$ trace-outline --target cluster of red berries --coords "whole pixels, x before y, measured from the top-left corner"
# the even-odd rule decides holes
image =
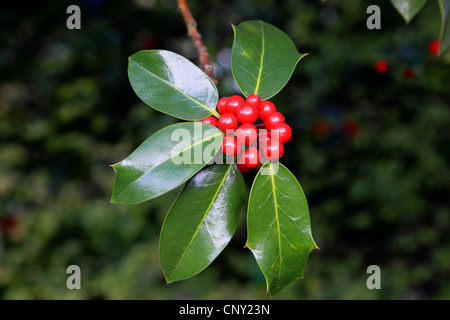
[[[223,137],[222,150],[225,155],[232,156],[237,156],[237,165],[242,173],[250,172],[260,164],[263,157],[271,161],[277,161],[284,153],[284,143],[288,142],[292,136],[292,131],[289,125],[286,124],[284,116],[276,110],[276,106],[271,102],[267,100],[261,101],[260,96],[252,94],[245,99],[238,95],[220,98],[217,105],[217,110],[221,114],[218,120],[212,115],[201,121],[205,123],[218,127],[227,134]]]

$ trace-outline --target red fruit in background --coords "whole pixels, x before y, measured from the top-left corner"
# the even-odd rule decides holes
[[[200,121],[203,123],[215,126],[217,126],[218,123],[216,118],[214,116],[210,116]]]
[[[437,56],[439,52],[440,42],[439,40],[434,40],[429,43],[429,51],[432,55]]]
[[[278,131],[278,138],[280,142],[284,144],[290,140],[292,136],[292,130],[290,126],[288,124],[284,123],[282,123],[275,125],[271,130],[271,134],[274,135],[273,131],[276,130]]]
[[[237,119],[235,115],[231,113],[225,113],[220,116],[220,117],[218,121],[218,126],[223,132],[227,133],[234,132],[237,128],[239,124]]]
[[[224,97],[220,99],[219,100],[217,104],[217,109],[220,114],[226,113],[226,103],[229,98],[230,97]]]
[[[260,164],[261,160],[261,157],[259,151],[254,147],[250,147],[243,152],[238,159],[238,164],[242,164],[246,166],[251,169],[256,167]]]
[[[147,35],[144,35],[139,38],[139,42],[141,50],[148,50],[155,49],[157,46],[157,40],[155,36],[150,34],[145,34]]]
[[[237,110],[243,105],[244,105],[245,99],[238,95],[234,95],[230,97],[229,97],[227,101],[226,102],[226,112],[236,114]]]
[[[239,108],[236,113],[237,120],[241,123],[254,123],[258,118],[258,109],[255,107],[250,105],[244,104],[243,106],[239,107]]]
[[[241,145],[238,141],[236,137],[228,135],[225,135],[223,139],[222,148],[223,153],[227,155],[234,156],[238,154],[241,150]]]
[[[238,127],[237,131],[236,129],[236,134],[237,140],[241,143],[246,145],[250,145],[254,142],[255,142],[258,136],[258,132],[256,128],[253,124],[247,123],[245,123]]]
[[[281,113],[276,111],[272,113],[265,118],[264,123],[265,127],[270,130],[272,129],[277,125],[285,122],[285,118],[284,117]]]
[[[379,60],[375,62],[374,68],[378,73],[383,74],[387,73],[389,70],[389,63],[385,60]]]
[[[248,96],[246,100],[245,99],[245,104],[248,105],[252,106],[258,109],[259,111],[259,107],[261,103],[261,100],[259,96],[254,94]]]
[[[272,140],[263,146],[263,153],[266,158],[272,161],[275,161],[279,159],[283,156],[284,152],[284,148],[283,144],[278,141]]]
[[[318,121],[314,123],[312,129],[313,134],[319,137],[324,137],[330,134],[332,130],[332,128],[330,124],[324,121]]]
[[[276,108],[274,104],[271,102],[267,100],[260,102],[259,111],[259,115],[260,119],[264,121],[267,116],[275,112],[276,112]]]
[[[360,132],[360,126],[354,119],[348,118],[346,119],[345,119],[342,125],[342,129],[347,136],[352,139],[356,138],[356,137]]]
[[[413,69],[409,68],[405,68],[402,72],[403,77],[406,79],[410,79],[414,77],[415,75]]]
[[[5,215],[0,217],[0,232],[1,232],[5,234],[15,231],[14,230],[17,226],[17,220],[15,217],[7,215]]]

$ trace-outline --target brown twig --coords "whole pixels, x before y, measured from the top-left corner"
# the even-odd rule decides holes
[[[207,47],[203,44],[202,37],[197,28],[197,24],[188,7],[186,0],[178,0],[178,7],[185,21],[188,30],[188,34],[192,39],[194,46],[198,52],[200,64],[202,65],[203,70],[216,85],[217,81],[213,75],[213,66],[210,61],[208,52]]]

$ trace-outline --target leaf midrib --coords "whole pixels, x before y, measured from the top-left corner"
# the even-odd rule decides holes
[[[206,209],[202,219],[199,224],[195,232],[186,248],[183,253],[177,265],[176,265],[169,278],[171,278],[175,272],[176,272],[180,265],[186,253],[190,247],[196,236],[200,228],[209,212],[221,189],[222,189],[226,179],[233,165],[229,165],[229,167],[227,171],[219,184],[219,185],[211,201],[208,206],[208,208]]]
[[[119,195],[117,195],[116,199],[119,199],[122,194],[127,190],[135,183],[144,176],[148,174],[156,168],[163,164],[164,163],[170,160],[189,149],[194,147],[199,144],[203,143],[204,141],[209,140],[213,138],[222,134],[223,133],[219,132],[215,134],[204,139],[198,141],[192,144],[188,147],[181,150],[175,154],[151,167],[150,170],[149,170],[145,172],[134,180],[122,191],[121,191]]]
[[[150,72],[151,71],[145,68],[139,63],[138,62],[133,60],[133,62],[139,66],[139,68],[143,70],[149,74],[154,77],[171,87],[175,90],[182,94],[200,106],[209,111],[212,113],[216,112],[215,111],[204,104],[198,100],[197,100],[178,88],[176,87],[166,80],[158,76],[154,73]]]
[[[255,94],[257,95],[259,91],[259,89],[262,73],[264,57],[265,52],[265,48],[264,31],[262,23],[260,23],[261,31],[261,45],[262,47],[261,52],[260,65],[258,74],[257,81],[255,89]]]
[[[272,191],[274,200],[275,214],[275,218],[277,226],[278,244],[278,250],[279,262],[280,266],[278,270],[278,277],[281,277],[281,266],[282,262],[281,245],[281,233],[279,220],[278,213],[278,205],[277,201],[275,184],[274,177],[273,165],[271,162],[270,166],[270,170],[271,174],[270,173],[272,187]]]

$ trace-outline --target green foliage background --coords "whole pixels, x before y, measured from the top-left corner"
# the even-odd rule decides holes
[[[9,2],[1,5],[0,22],[0,299],[266,299],[264,279],[250,251],[244,248],[246,232],[244,215],[232,241],[211,266],[196,277],[169,285],[165,283],[158,259],[158,238],[163,219],[179,189],[154,200],[137,205],[109,204],[114,178],[110,165],[123,159],[151,134],[176,120],[145,106],[134,93],[126,76],[128,57],[141,49],[167,49],[181,54],[197,63],[196,54],[174,0],[96,1],[30,3],[27,10]],[[450,293],[450,130],[450,58],[437,58],[428,52],[428,44],[439,35],[440,24],[438,4],[431,0],[407,27],[389,1],[371,1],[382,9],[382,30],[367,30],[366,25],[368,3],[362,1],[274,0],[255,1],[188,1],[216,68],[220,97],[237,93],[231,73],[229,56],[233,38],[231,23],[236,25],[245,20],[260,19],[279,27],[291,37],[299,50],[311,54],[300,62],[289,84],[272,100],[284,114],[294,129],[294,138],[287,146],[283,162],[299,179],[309,202],[313,235],[320,249],[312,252],[304,272],[305,279],[294,282],[277,295],[275,299],[450,299]],[[66,28],[66,9],[69,4],[79,4],[82,14],[82,29],[71,31]],[[82,273],[82,290],[66,289],[66,267],[72,264],[80,266]],[[368,290],[366,269],[372,263],[381,267],[381,290]],[[372,66],[379,59],[388,60],[390,67],[388,74],[378,74]],[[408,67],[414,76],[408,79],[402,75]]]

